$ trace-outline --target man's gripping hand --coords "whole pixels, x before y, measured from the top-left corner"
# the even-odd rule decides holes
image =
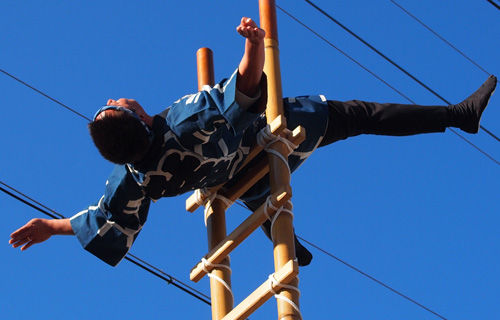
[[[243,17],[239,26],[236,28],[238,33],[249,40],[249,41],[254,43],[256,42],[260,42],[265,36],[265,31],[257,26],[257,25],[251,18]]]

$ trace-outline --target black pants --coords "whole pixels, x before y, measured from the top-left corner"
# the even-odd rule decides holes
[[[388,103],[384,104],[354,100],[343,102],[330,100],[328,103],[329,109],[328,124],[325,135],[319,147],[325,146],[335,142],[362,134],[369,134],[395,136],[404,136],[425,133],[444,132],[448,125],[447,110],[446,106],[427,106],[392,104]],[[295,238],[295,242],[296,254],[300,265],[304,266],[309,264],[312,258],[311,253]],[[263,231],[271,240],[271,221],[266,221],[262,226]],[[266,199],[263,198],[252,203],[245,203],[253,212]]]
[[[440,132],[444,132],[447,126],[447,108],[444,106],[427,106],[394,104],[386,103],[384,104],[354,100],[345,102],[330,100],[328,101],[329,111],[329,120],[327,129],[323,140],[319,146],[325,146],[337,141],[362,134],[369,134],[395,136],[404,136],[425,133]]]

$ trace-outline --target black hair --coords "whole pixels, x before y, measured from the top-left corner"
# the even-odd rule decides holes
[[[92,122],[88,124],[89,131],[94,143],[103,157],[113,163],[118,164],[133,164],[142,160],[145,156],[151,145],[148,133],[141,122],[136,118],[123,112],[117,112],[112,116],[108,116]]]

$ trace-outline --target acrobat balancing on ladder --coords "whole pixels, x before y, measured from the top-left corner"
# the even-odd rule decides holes
[[[151,202],[167,197],[173,197],[196,189],[217,186],[242,173],[238,171],[258,133],[266,124],[264,113],[266,104],[266,77],[263,72],[264,60],[264,32],[250,18],[243,18],[236,31],[246,39],[244,55],[237,69],[227,80],[195,94],[185,96],[151,117],[137,101],[129,99],[108,100],[105,106],[98,110],[92,122],[88,125],[92,139],[102,156],[116,165],[108,180],[102,197],[94,204],[70,218],[58,220],[33,219],[12,234],[9,243],[24,250],[55,235],[75,235],[85,249],[112,266],[116,266],[128,252],[145,224]],[[482,86],[468,98],[458,104],[446,106],[429,106],[366,102],[354,100],[344,102],[326,99],[318,95],[283,99],[288,128],[292,129],[300,125],[306,129],[306,139],[289,157],[288,161],[292,172],[317,148],[325,147],[337,141],[362,134],[398,136],[443,132],[449,127],[459,128],[465,132],[473,134],[478,132],[481,117],[496,86],[497,78],[491,75]],[[266,176],[240,198],[249,208],[254,209],[261,205],[269,195],[269,183]],[[299,265],[304,266],[310,263],[312,256],[296,239],[296,253]],[[269,223],[263,228],[269,233]],[[325,163],[325,171],[330,169]]]

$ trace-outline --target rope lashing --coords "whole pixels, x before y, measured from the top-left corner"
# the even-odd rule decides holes
[[[197,205],[202,206],[208,201],[207,199],[210,195],[211,194],[208,190],[207,188],[199,188],[201,189],[196,189],[194,195],[195,193],[195,201]]]
[[[290,209],[288,209],[283,206],[279,208],[275,207],[272,203],[270,195],[265,202],[264,213],[268,219],[269,220],[271,221],[271,227],[270,229],[271,237],[274,241],[273,231],[275,222],[281,213],[283,212],[291,215],[293,220],[293,211],[292,213],[293,206],[292,202],[288,199],[287,203],[290,207]],[[271,217],[268,211],[269,207],[270,208],[276,212],[273,217]]]
[[[230,207],[234,202],[223,196],[216,193],[212,194],[205,188],[201,189],[199,189],[195,190],[196,203],[201,206],[201,205],[205,205],[204,213],[204,218],[205,226],[207,226],[208,212],[212,206],[213,203],[215,199],[219,199],[219,200],[223,201],[226,206],[226,207]],[[207,203],[210,205],[206,205]]]
[[[289,172],[291,172],[288,161],[282,154],[275,150],[270,148],[271,145],[277,142],[283,142],[288,149],[288,156],[299,146],[294,144],[289,140],[285,138],[280,135],[274,135],[271,131],[269,124],[261,130],[257,136],[257,142],[259,146],[263,147],[266,152],[271,153],[275,155],[283,161],[287,167]],[[286,132],[289,129],[285,129]]]
[[[266,152],[271,153],[275,155],[284,162],[289,172],[291,172],[287,159],[282,154],[275,150],[270,148],[271,145],[277,142],[283,142],[288,149],[288,155],[290,155],[298,146],[294,144],[289,140],[279,135],[275,135],[271,133],[269,124],[260,131],[257,137],[258,144],[263,147]],[[269,196],[265,202],[264,213],[271,222],[270,235],[274,241],[274,224],[281,213],[285,213],[289,214],[293,217],[292,208],[293,210],[293,205],[290,200],[286,201],[290,208],[289,209],[284,206],[278,208],[273,205],[271,201],[271,196]],[[279,285],[282,288],[296,291],[300,297],[300,292],[298,288],[290,285],[279,283],[272,273],[269,277],[269,291],[273,294],[276,299],[279,299],[288,303],[292,306],[299,315],[300,319],[303,319],[298,306],[290,299],[274,291],[273,286]],[[274,217],[271,217],[268,210],[270,208],[275,211]]]
[[[217,281],[223,285],[229,292],[231,295],[231,297],[234,304],[234,296],[231,287],[221,278],[211,273],[212,272],[214,268],[223,268],[229,270],[230,274],[232,271],[230,267],[226,265],[222,264],[214,264],[209,262],[206,258],[202,258],[202,263],[203,271],[207,273],[208,277]],[[208,267],[212,268],[212,271],[210,271],[206,268]]]
[[[289,140],[279,135],[274,135],[271,131],[269,123],[267,126],[262,129],[257,135],[257,141],[258,145],[262,147],[266,152],[274,154],[284,162],[290,173],[290,168],[287,159],[283,155],[269,147],[273,144],[279,141],[285,144],[288,149],[288,156],[299,146],[294,144]],[[207,188],[199,188],[201,189],[196,189],[194,193],[195,197],[195,203],[199,206],[203,206],[209,201],[214,201],[209,197],[213,196]],[[224,201],[228,206],[234,203],[227,199],[221,196],[215,196]],[[289,131],[287,128],[285,131]]]
[[[300,311],[299,308],[293,301],[286,297],[274,291],[273,286],[278,286],[278,285],[283,289],[293,290],[297,292],[300,297],[300,292],[298,288],[297,287],[286,284],[282,284],[278,282],[274,276],[274,274],[271,274],[268,279],[269,281],[269,288],[268,290],[273,294],[276,299],[279,299],[284,301],[288,303],[296,310],[299,315],[300,319],[303,319]]]

